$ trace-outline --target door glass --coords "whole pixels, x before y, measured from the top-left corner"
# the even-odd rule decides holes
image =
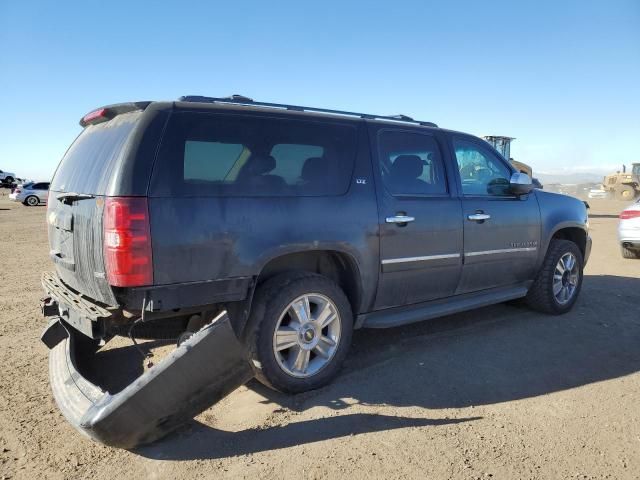
[[[461,139],[454,139],[454,148],[461,179],[463,194],[468,195],[495,196],[507,196],[511,195],[509,186],[510,170],[497,156],[488,149],[469,141]]]
[[[378,145],[381,174],[385,186],[392,195],[442,195],[447,194],[447,187],[441,154],[436,140],[430,135],[400,131],[387,131],[380,132],[378,139]]]

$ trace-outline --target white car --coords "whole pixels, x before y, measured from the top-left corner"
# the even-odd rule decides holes
[[[607,191],[606,191],[602,188],[593,188],[595,189],[590,189],[588,193],[588,198],[592,199],[603,198],[608,198],[609,195]]]
[[[0,171],[0,182],[5,184],[10,185],[13,183],[16,178],[16,177],[15,173],[6,172],[1,170]]]
[[[620,220],[618,230],[618,237],[620,242],[623,258],[629,258],[640,259],[640,198],[635,203],[626,208],[619,216]]]
[[[23,203],[24,205],[31,206],[35,206],[41,204],[46,204],[49,190],[49,182],[39,182],[35,183],[33,182],[17,186],[9,196],[10,200]]]

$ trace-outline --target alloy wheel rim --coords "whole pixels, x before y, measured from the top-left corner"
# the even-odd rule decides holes
[[[37,204],[37,200],[33,197],[29,197],[29,199],[27,201],[28,204],[31,205],[35,205]]]
[[[331,361],[337,350],[341,335],[341,319],[336,306],[332,300],[325,296],[317,293],[311,293],[300,296],[289,303],[280,316],[273,334],[273,353],[280,368],[288,375],[298,378],[305,378],[315,375]]]
[[[563,255],[559,260],[554,271],[553,282],[553,293],[556,300],[560,305],[566,305],[574,296],[578,285],[580,273],[576,256],[572,253],[568,252]]]

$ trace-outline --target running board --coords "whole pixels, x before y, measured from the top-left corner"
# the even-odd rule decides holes
[[[359,315],[356,321],[356,328],[389,328],[436,318],[469,310],[520,298],[526,296],[529,285],[521,285],[513,287],[498,288],[460,295],[403,307],[397,307]]]

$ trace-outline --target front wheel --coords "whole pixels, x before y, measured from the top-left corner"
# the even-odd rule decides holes
[[[616,195],[619,200],[628,201],[632,200],[635,196],[635,191],[633,187],[628,185],[624,185],[619,187],[616,193],[618,195]]]
[[[550,243],[543,265],[526,297],[527,304],[534,309],[546,313],[557,315],[567,313],[574,305],[581,289],[583,277],[583,257],[582,253],[576,244],[567,240],[554,239]]]
[[[337,374],[344,360],[351,342],[353,319],[350,305],[346,296],[339,286],[326,277],[311,273],[292,273],[279,275],[259,286],[253,304],[245,338],[254,366],[258,380],[270,387],[283,392],[296,393],[318,388],[330,382]]]

